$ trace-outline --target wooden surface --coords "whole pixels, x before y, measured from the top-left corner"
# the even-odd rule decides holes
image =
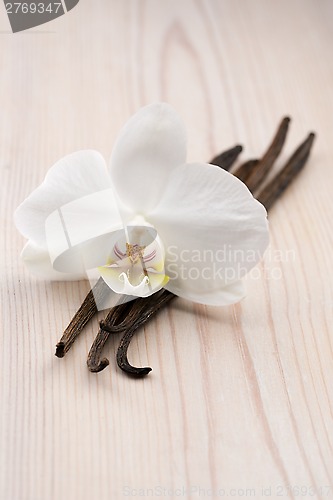
[[[0,74],[1,270],[0,456],[0,500],[103,500],[139,497],[188,498],[228,497],[310,498],[333,497],[333,370],[332,307],[333,61],[333,3],[329,0],[82,0],[70,13],[44,26],[13,36],[4,9],[0,6]],[[96,148],[108,158],[119,127],[142,105],[158,100],[168,101],[180,112],[188,128],[188,159],[203,162],[225,148],[240,142],[245,147],[242,160],[262,153],[282,116],[289,113],[293,120],[283,158],[313,129],[319,134],[308,167],[270,214],[271,252],[247,281],[248,296],[240,305],[224,308],[203,307],[178,299],[138,334],[129,352],[132,363],[153,366],[153,372],[144,380],[131,380],[116,367],[115,356],[119,338],[113,338],[106,349],[111,365],[100,374],[88,373],[86,357],[97,328],[97,319],[88,327],[64,360],[54,357],[55,344],[89,288],[87,283],[47,283],[35,281],[24,269],[18,257],[24,241],[13,226],[12,214],[16,206],[42,181],[49,166],[59,158],[77,149]]]

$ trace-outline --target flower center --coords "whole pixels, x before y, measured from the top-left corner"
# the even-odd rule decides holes
[[[124,230],[118,232],[115,238],[113,247],[106,265],[99,267],[99,271],[104,280],[115,292],[135,296],[146,296],[150,295],[161,288],[167,283],[168,279],[164,271],[164,251],[162,243],[157,234],[155,228],[146,223],[143,225],[141,219],[139,224],[128,225]]]
[[[137,244],[131,244],[126,242],[126,253],[130,260],[131,260],[132,264],[137,264],[138,260],[142,261],[143,259],[143,251],[144,253],[146,247],[145,246],[141,246]]]

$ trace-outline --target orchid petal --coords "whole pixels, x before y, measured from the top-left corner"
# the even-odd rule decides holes
[[[63,206],[48,216],[45,223],[47,245],[53,267],[59,272],[79,273],[106,264],[113,246],[119,235],[124,233],[122,220],[118,211],[115,198],[111,189],[107,189],[75,200]]]
[[[172,107],[164,103],[158,103],[144,107],[127,122],[119,135],[113,150],[111,161],[111,176],[116,190],[122,201],[136,213],[145,213],[156,205],[163,192],[168,177],[173,169],[185,162],[186,154],[186,134],[184,126],[179,116]]]
[[[30,272],[38,278],[54,281],[67,281],[86,280],[87,278],[86,274],[74,274],[57,272],[52,266],[47,248],[41,247],[30,241],[28,241],[21,252],[21,257],[25,265]]]
[[[43,183],[29,195],[27,199],[18,207],[14,215],[15,224],[21,233],[27,238],[32,240],[41,246],[45,246],[46,242],[45,237],[45,221],[50,214],[62,206],[74,200],[87,195],[110,187],[111,182],[104,159],[97,151],[89,150],[76,152],[63,158],[53,165],[47,174]]]
[[[268,226],[265,209],[252,195],[245,184],[231,174],[215,166],[206,164],[192,164],[178,167],[172,174],[160,203],[147,217],[148,222],[153,224],[164,244],[166,254],[165,271],[170,278],[167,288],[181,296],[192,300],[196,296],[198,302],[206,303],[208,293],[219,293],[227,286],[240,280],[261,258],[268,244]]]

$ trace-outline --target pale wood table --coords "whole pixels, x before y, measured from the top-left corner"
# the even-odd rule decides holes
[[[296,497],[301,496],[333,498],[333,356],[332,324],[333,112],[333,3],[329,0],[106,0],[94,1],[82,0],[73,11],[51,23],[14,36],[10,31],[4,8],[0,5],[0,73],[1,305],[2,313],[0,381],[0,500],[103,500],[127,497],[208,498],[210,492],[229,497]],[[66,153],[92,147],[109,157],[118,129],[140,106],[158,100],[168,101],[180,112],[188,128],[190,160],[205,161],[220,151],[239,142],[244,146],[243,160],[260,154],[268,143],[280,118],[287,113],[294,119],[283,158],[313,129],[318,135],[313,154],[304,172],[270,213],[271,250],[265,261],[247,281],[248,297],[238,305],[220,309],[200,306],[178,299],[137,335],[129,352],[133,364],[153,366],[153,372],[144,380],[131,380],[117,368],[114,356],[120,338],[114,336],[107,348],[110,366],[98,375],[88,372],[85,359],[98,325],[96,318],[62,361],[54,357],[54,346],[88,289],[87,283],[48,283],[35,281],[24,269],[18,256],[24,242],[13,225],[12,214],[16,206],[42,181],[49,166]]]

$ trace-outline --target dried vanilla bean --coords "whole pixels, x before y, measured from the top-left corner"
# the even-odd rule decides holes
[[[246,180],[249,176],[251,172],[255,169],[258,164],[260,160],[258,159],[252,159],[245,162],[237,168],[235,172],[232,173],[241,180],[246,184],[247,184]]]
[[[71,347],[82,330],[97,312],[97,308],[95,300],[101,299],[111,293],[110,289],[106,284],[102,278],[100,278],[95,285],[89,292],[78,310],[65,330],[61,338],[57,344],[55,355],[60,358],[64,356]]]
[[[266,177],[280,153],[284,145],[290,121],[290,117],[284,117],[281,122],[271,144],[261,159],[257,162],[254,160],[250,160],[252,164],[248,162],[244,165],[242,165],[236,170],[235,175],[240,178],[247,186],[251,192],[254,192],[260,185]]]
[[[286,163],[285,165],[275,177],[272,181],[267,184],[258,195],[257,199],[265,206],[268,211],[276,200],[284,191],[303,168],[309,156],[315,137],[315,133],[310,133],[304,142],[299,146]]]
[[[87,360],[88,369],[92,372],[98,372],[104,369],[109,363],[108,359],[106,358],[101,359],[101,353],[110,333],[118,333],[123,331],[130,326],[128,319],[128,314],[132,307],[135,300],[114,306],[109,312],[105,320],[100,322],[100,329],[90,349]]]
[[[213,158],[210,162],[212,164],[220,167],[224,169],[225,170],[229,171],[243,149],[241,145],[237,145],[225,151]]]
[[[153,301],[148,297],[136,302],[133,306],[131,313],[133,316],[133,321],[132,325],[125,333],[121,340],[117,353],[117,362],[119,367],[128,374],[137,377],[141,377],[147,375],[152,370],[150,367],[138,368],[131,365],[128,360],[127,353],[130,342],[136,330],[143,325],[155,314],[163,307],[177,296],[164,289],[163,289],[153,295]]]

